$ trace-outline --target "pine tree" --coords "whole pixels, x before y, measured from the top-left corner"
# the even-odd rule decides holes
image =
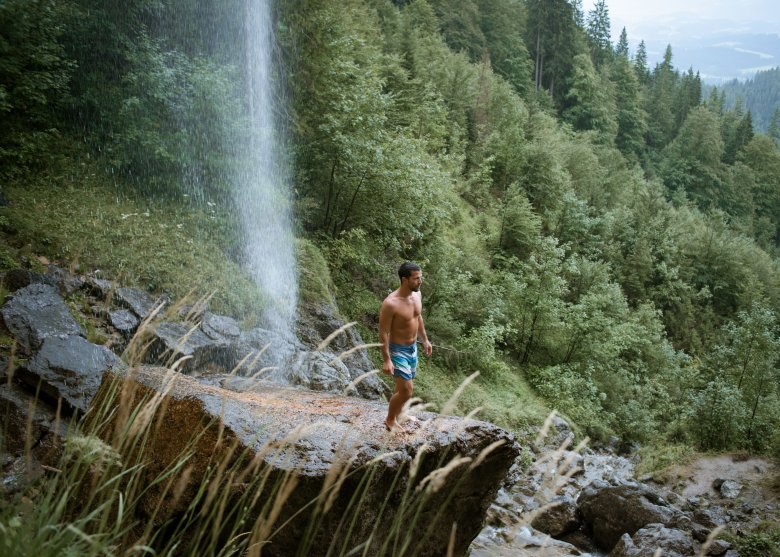
[[[525,44],[523,37],[525,33],[527,16],[524,4],[518,2],[487,0],[477,0],[480,17],[480,25],[484,35],[493,70],[512,84],[516,91],[524,94],[531,86],[531,78],[533,74],[532,62]]]
[[[566,98],[568,106],[563,112],[563,116],[577,130],[593,130],[598,132],[600,138],[608,144],[612,141],[617,130],[617,126],[614,115],[615,111],[614,101],[610,97],[600,80],[587,54],[578,54],[574,60],[574,66]]]
[[[615,85],[615,100],[617,111],[617,122],[618,126],[615,144],[624,154],[631,154],[638,155],[645,149],[644,136],[646,132],[646,115],[641,107],[640,86],[637,78],[626,56],[618,56],[613,63],[611,76],[611,80]]]
[[[675,92],[674,99],[674,105],[675,123],[674,132],[675,134],[685,120],[691,108],[699,105],[701,101],[701,80],[698,72],[694,75],[692,67],[682,77],[680,83]]]
[[[565,82],[571,71],[571,63],[578,50],[577,37],[578,30],[575,24],[572,6],[565,0],[528,0],[528,41],[531,56],[534,61],[534,81],[537,92],[546,89],[556,101],[562,102],[565,95]]]
[[[652,78],[651,90],[646,108],[649,118],[648,145],[660,150],[674,138],[675,123],[673,109],[673,102],[675,86],[677,79],[677,75],[671,63],[672,57],[671,45],[668,45],[662,62],[656,66]]]
[[[585,18],[582,4],[582,0],[571,0],[571,3],[573,11],[573,15],[575,23],[579,28],[584,29],[585,25]]]
[[[623,27],[617,44],[615,50],[616,56],[623,56],[628,58],[629,52],[629,47],[626,28]]]
[[[642,40],[639,44],[634,59],[634,69],[640,84],[647,84],[649,77],[649,72],[647,62],[648,62],[645,42]]]
[[[767,132],[768,136],[774,141],[776,145],[780,146],[780,106],[774,109],[771,117]]]
[[[734,163],[740,150],[751,141],[754,135],[751,112],[748,110],[729,129],[725,130],[725,149],[723,157],[723,162],[730,164]]]
[[[591,52],[593,61],[597,68],[605,62],[609,60],[612,50],[611,41],[611,28],[608,8],[606,4],[605,0],[597,0],[593,8],[588,14],[586,31],[591,47]]]

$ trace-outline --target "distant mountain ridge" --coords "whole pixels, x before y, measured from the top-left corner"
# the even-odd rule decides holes
[[[708,83],[718,85],[737,79],[743,80],[751,77],[760,71],[772,69],[780,64],[780,34],[766,34],[721,32],[702,36],[681,36],[671,42],[675,66],[682,69],[693,67],[694,71],[699,71],[703,80]],[[646,41],[649,59],[653,62],[662,58],[667,42],[660,40]]]

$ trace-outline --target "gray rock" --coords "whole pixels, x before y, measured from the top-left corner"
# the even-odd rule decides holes
[[[66,294],[70,294],[84,286],[85,281],[83,277],[74,274],[62,268],[52,264],[48,264],[45,275],[50,282],[49,283],[57,287],[62,292]]]
[[[113,297],[113,302],[120,307],[131,310],[138,318],[142,320],[148,316],[149,314],[158,304],[151,296],[144,291],[140,289],[132,287],[123,287],[115,289]]]
[[[606,549],[611,549],[621,538],[623,534],[633,535],[637,530],[651,523],[672,524],[682,513],[669,505],[657,492],[642,484],[628,484],[613,486],[600,482],[596,482],[582,491],[577,502],[584,521],[592,531],[594,539],[598,545]]]
[[[696,509],[693,514],[693,521],[702,525],[710,529],[712,529],[725,524],[728,522],[727,518],[719,507],[713,507],[708,509]]]
[[[9,383],[4,381],[0,386],[0,416],[4,416],[2,450],[10,461],[17,457],[27,456],[29,450],[35,462],[54,465],[57,461],[62,449],[67,432],[67,420],[58,417],[55,410],[44,401],[37,398],[13,382]],[[20,478],[11,474],[13,480]]]
[[[120,361],[115,354],[105,347],[89,343],[86,339],[77,336],[49,337],[45,339],[41,348],[29,361],[18,369],[15,376],[53,400],[62,399],[66,410],[85,412],[100,385],[103,373]]]
[[[717,557],[725,554],[731,548],[731,544],[725,540],[715,539],[707,549],[707,555],[711,555]]]
[[[682,557],[695,555],[695,545],[688,534],[679,530],[667,528],[660,524],[651,524],[639,530],[631,537],[627,534],[623,534],[618,542],[610,553],[608,557],[654,557],[660,548],[664,557]]]
[[[734,499],[738,497],[743,486],[737,482],[733,480],[724,480],[719,487],[719,491],[724,498],[730,499]]]
[[[533,518],[531,525],[536,529],[557,538],[563,535],[576,530],[580,527],[580,521],[577,512],[576,502],[570,497],[564,496],[555,499]]]
[[[697,523],[692,523],[690,531],[692,536],[697,542],[703,543],[708,537],[710,535],[711,529],[707,527]]]
[[[508,531],[496,532],[484,531],[473,542],[468,553],[469,557],[550,557],[589,556],[570,543],[552,538],[527,526],[522,526]]]
[[[37,459],[33,457],[28,459],[26,456],[20,456],[12,461],[7,470],[0,474],[0,493],[7,495],[15,494],[23,490],[27,486],[35,481],[43,475],[43,470]]]
[[[178,371],[185,373],[197,372],[201,374],[217,372],[230,372],[236,364],[236,352],[225,340],[212,340],[197,328],[193,328],[181,323],[164,322],[157,324],[152,333],[153,339],[143,358],[144,363],[160,365],[171,367],[178,361],[187,358],[179,364]]]
[[[4,320],[7,327],[24,351],[28,354],[38,349],[46,338],[54,336],[84,335],[83,330],[71,314],[67,306],[53,286],[46,284],[33,284],[17,291],[9,297],[1,311]]]
[[[140,323],[139,318],[129,310],[125,309],[121,309],[117,310],[112,310],[108,312],[108,320],[112,327],[126,339],[131,338],[137,329]]]
[[[577,484],[583,488],[596,482],[604,482],[612,484],[621,484],[631,480],[633,478],[634,466],[630,460],[613,454],[603,454],[586,451],[583,457],[583,461],[579,464],[584,470],[583,474],[579,475],[576,479]]]
[[[240,338],[241,330],[236,320],[226,316],[217,315],[207,311],[203,316],[201,322],[201,329],[206,335],[214,340],[226,339],[232,341],[236,341]]]
[[[17,456],[24,454],[26,447],[30,448],[36,445],[52,425],[55,420],[54,414],[47,405],[38,400],[12,382],[2,381],[0,385],[0,416],[3,416],[2,443],[2,450]]]
[[[11,361],[7,356],[0,354],[0,380],[4,380],[7,377],[9,365]]]
[[[344,364],[340,362],[331,354],[316,352],[308,352],[300,351],[294,353],[285,361],[275,366],[269,366],[258,369],[252,376],[245,376],[233,375],[223,378],[220,383],[221,387],[237,392],[249,392],[266,389],[269,385],[302,387],[317,391],[324,391],[343,394],[349,394],[344,391],[349,382],[349,374]]]
[[[93,294],[100,298],[101,300],[105,300],[112,296],[116,288],[116,284],[112,281],[95,277],[87,277],[84,283],[84,287]]]
[[[342,553],[367,541],[367,553],[376,555],[382,543],[403,543],[396,535],[413,540],[416,556],[442,555],[456,522],[454,551],[461,556],[481,528],[486,512],[503,479],[520,452],[512,435],[489,423],[422,413],[416,430],[408,434],[388,433],[383,425],[387,405],[376,402],[288,388],[271,388],[246,396],[202,385],[192,378],[175,373],[172,383],[164,385],[166,369],[141,367],[132,369],[133,405],[165,390],[165,398],[157,407],[155,435],[149,438],[145,471],[152,479],[171,467],[185,450],[195,451],[188,465],[192,478],[207,478],[209,463],[227,461],[233,454],[269,467],[268,490],[292,471],[298,480],[295,489],[281,508],[277,524],[287,523],[262,550],[270,556],[288,555],[306,533],[316,540],[307,553],[315,557],[330,552]],[[176,499],[164,485],[148,482],[142,508],[158,521],[176,520],[198,494],[198,482],[185,486]],[[319,497],[324,483],[332,468],[343,461],[349,470],[328,511],[312,523],[310,512],[296,513]],[[430,475],[458,455],[472,459],[439,476],[441,487],[434,491]],[[104,407],[117,375],[107,373],[94,407]],[[260,513],[266,498],[260,497],[252,509],[249,524]],[[416,519],[407,521],[400,513],[404,499]],[[419,450],[424,451],[415,475],[409,470]],[[104,433],[108,439],[118,424],[108,423]],[[504,442],[483,455],[483,450],[499,441]],[[405,524],[400,530],[392,526],[398,519]],[[231,489],[241,490],[242,486],[233,483]],[[359,494],[360,505],[353,504]]]
[[[335,331],[343,327],[346,323],[339,315],[335,304],[321,303],[308,305],[300,317],[297,327],[297,335],[310,350],[316,347]],[[366,349],[355,349],[366,344],[357,330],[354,326],[346,329],[334,337],[324,349],[337,355],[353,351],[343,356],[342,360],[347,367],[350,375],[350,381],[375,369],[369,357]],[[356,385],[357,393],[364,398],[377,399],[390,394],[389,389],[376,374],[365,378]]]
[[[256,328],[241,333],[237,346],[237,358],[242,359],[249,355],[245,364],[237,373],[238,375],[253,376],[265,368],[278,367],[290,360],[299,352],[304,350],[303,344],[287,339],[276,333],[262,328]]]

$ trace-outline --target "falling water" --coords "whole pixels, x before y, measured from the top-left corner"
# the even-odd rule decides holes
[[[272,70],[274,37],[271,4],[273,0],[244,0],[244,19],[246,42],[246,92],[249,111],[250,139],[247,151],[247,163],[236,175],[234,190],[240,219],[243,225],[245,263],[257,283],[269,299],[259,324],[288,338],[292,337],[296,305],[297,287],[290,202],[289,170],[284,151],[284,127],[279,116],[280,97],[274,83]]]

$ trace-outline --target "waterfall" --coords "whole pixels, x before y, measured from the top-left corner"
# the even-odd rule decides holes
[[[249,141],[245,151],[246,162],[236,174],[233,189],[244,236],[244,264],[268,299],[259,324],[289,338],[293,338],[297,291],[297,281],[292,227],[289,166],[284,152],[285,129],[280,117],[281,94],[273,79],[273,59],[274,39],[271,0],[244,0],[244,19],[246,43],[245,91],[249,115]]]

